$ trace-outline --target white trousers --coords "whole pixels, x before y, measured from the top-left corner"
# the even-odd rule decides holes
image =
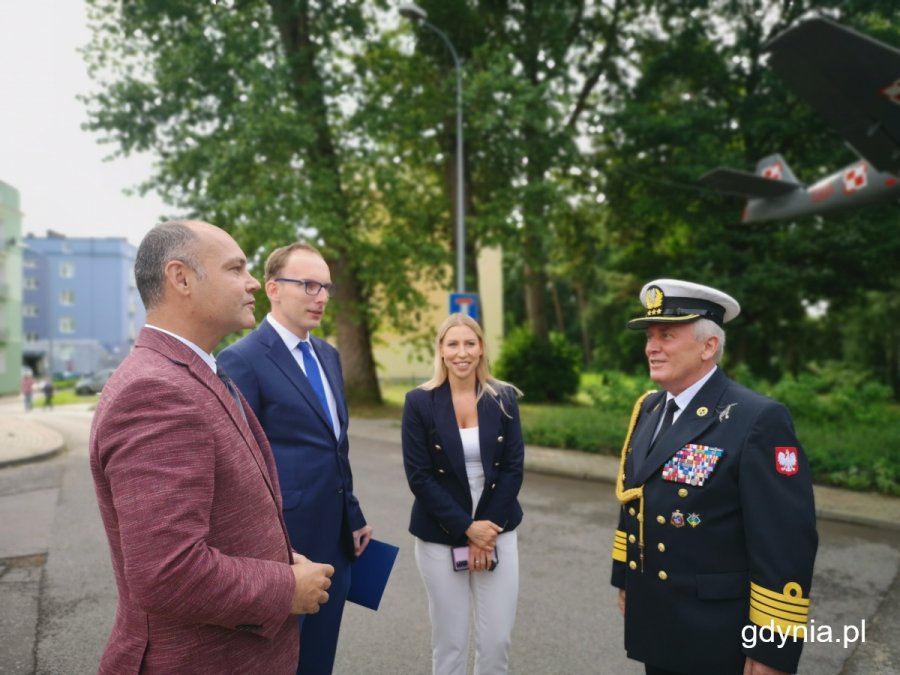
[[[433,675],[465,675],[467,662],[471,618],[474,614],[475,660],[475,675],[502,675],[508,672],[509,645],[516,614],[519,579],[517,532],[513,531],[498,535],[497,543],[498,564],[494,571],[458,572],[452,569],[451,547],[415,539],[415,558],[427,592],[432,630]]]

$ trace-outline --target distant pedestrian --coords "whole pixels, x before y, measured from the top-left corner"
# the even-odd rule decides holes
[[[33,406],[33,393],[35,381],[33,376],[31,373],[27,373],[22,377],[21,390],[24,399],[25,411],[30,412]]]
[[[48,378],[43,385],[42,389],[44,396],[44,409],[53,409],[53,403],[54,387],[52,379]]]

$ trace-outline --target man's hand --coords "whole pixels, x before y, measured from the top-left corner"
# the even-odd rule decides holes
[[[626,593],[624,589],[619,589],[618,594],[617,605],[620,612],[624,618],[625,612]]]
[[[371,526],[367,525],[353,532],[354,552],[358,558],[364,551],[372,537],[373,529]]]
[[[503,531],[503,529],[489,520],[473,521],[465,533],[469,541],[469,543],[479,548],[486,549],[489,553],[493,550],[496,544],[497,535]]]
[[[777,670],[755,660],[748,656],[745,661],[745,665],[743,671],[743,675],[788,675],[783,671]]]
[[[331,584],[330,577],[335,573],[332,565],[311,562],[303,555],[293,552],[293,562],[291,569],[295,578],[295,587],[291,614],[313,614],[318,612],[321,605],[328,601],[329,597],[327,590]]]

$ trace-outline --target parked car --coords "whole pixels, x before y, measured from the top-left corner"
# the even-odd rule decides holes
[[[75,393],[78,395],[92,395],[100,393],[114,371],[114,369],[105,369],[87,375],[78,380],[75,386]]]

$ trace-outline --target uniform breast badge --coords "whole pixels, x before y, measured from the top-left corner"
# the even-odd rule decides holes
[[[690,513],[687,518],[687,522],[693,529],[700,525],[701,521],[699,514],[695,513]]]
[[[687,484],[695,486],[703,486],[705,482],[713,472],[719,460],[724,454],[724,449],[695,444],[688,444],[681,449],[667,461],[662,470],[662,478],[667,481]]]
[[[737,406],[739,404],[735,403],[731,403],[721,409],[716,410],[720,412],[718,418],[720,423],[730,418],[730,413],[733,407]]]
[[[675,527],[680,528],[684,526],[685,522],[684,515],[677,508],[671,515],[670,520],[670,524]]]

